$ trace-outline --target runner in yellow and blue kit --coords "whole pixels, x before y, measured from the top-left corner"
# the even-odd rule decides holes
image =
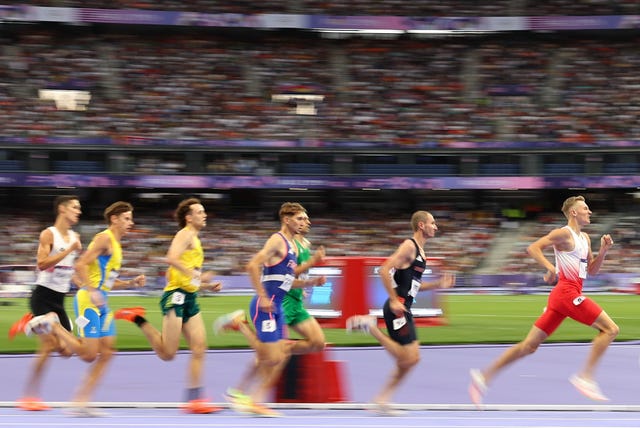
[[[111,289],[145,285],[144,275],[125,281],[117,279],[122,260],[121,239],[133,226],[133,208],[129,203],[119,201],[105,208],[104,216],[108,224],[108,228],[94,236],[85,253],[81,255],[76,264],[76,273],[81,286],[74,300],[79,339],[62,326],[55,312],[36,317],[29,322],[25,331],[31,334],[52,333],[83,360],[93,364],[80,385],[73,399],[74,406],[71,410],[72,414],[78,416],[101,416],[102,413],[89,407],[89,401],[94,391],[114,353],[115,341],[115,330],[113,322],[113,315],[107,304],[107,294]]]

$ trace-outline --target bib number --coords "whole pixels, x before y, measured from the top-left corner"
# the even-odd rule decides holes
[[[84,329],[89,323],[90,322],[89,319],[81,315],[82,316],[77,317],[76,320],[76,324],[80,329]]]
[[[421,286],[421,281],[414,279],[412,279],[411,285],[411,289],[410,289],[408,294],[414,298],[416,297]]]
[[[271,320],[266,320],[262,321],[261,326],[261,331],[265,333],[271,333],[276,331],[276,322],[277,321],[269,319]]]
[[[394,319],[392,325],[393,323],[393,328],[394,330],[398,330],[407,324],[407,321],[405,316],[402,316],[402,317]]]
[[[285,277],[282,283],[279,287],[281,289],[287,292],[292,288],[293,280],[294,280],[294,276],[290,275],[285,275]]]
[[[174,305],[183,305],[185,301],[185,294],[184,294],[180,292],[174,292],[172,295],[171,299],[171,303]]]
[[[201,271],[198,269],[193,269],[193,274],[190,283],[193,286],[199,289],[201,285]]]
[[[581,259],[579,263],[579,278],[584,279],[588,278],[587,277],[587,260],[585,259]]]
[[[110,271],[105,281],[104,282],[104,287],[109,290],[111,290],[112,289],[115,282],[119,275],[119,271],[115,270],[111,270],[113,271]]]

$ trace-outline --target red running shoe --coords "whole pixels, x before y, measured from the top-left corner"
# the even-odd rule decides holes
[[[17,407],[23,410],[30,411],[41,411],[50,410],[51,408],[50,406],[43,402],[40,398],[36,397],[23,397],[17,401]]]
[[[208,414],[218,412],[224,409],[214,405],[210,403],[205,399],[196,399],[190,401],[181,407],[185,413],[198,414]]]
[[[9,340],[13,340],[18,333],[24,333],[24,330],[28,322],[34,317],[31,312],[25,314],[17,321],[10,327],[8,334]]]
[[[137,316],[145,317],[146,311],[144,307],[133,307],[129,308],[123,308],[119,309],[114,312],[114,318],[116,319],[129,321],[131,322],[135,322],[136,315]]]

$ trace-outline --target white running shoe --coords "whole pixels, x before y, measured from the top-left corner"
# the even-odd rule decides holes
[[[373,403],[369,410],[379,416],[397,417],[406,415],[407,413],[406,411],[392,407],[389,403]]]
[[[359,330],[366,333],[369,333],[371,327],[375,326],[377,321],[376,318],[370,315],[356,315],[349,317],[346,321],[346,329],[348,333],[350,333],[355,330]]]
[[[64,410],[64,413],[69,416],[76,417],[94,418],[103,417],[109,416],[109,414],[103,411],[96,408],[81,406],[77,406],[75,407],[71,407]]]
[[[590,399],[597,401],[609,401],[609,398],[604,395],[601,390],[597,382],[590,380],[584,378],[574,373],[569,379],[572,385],[581,393]]]
[[[244,321],[245,317],[245,312],[240,309],[235,311],[221,316],[216,319],[213,324],[213,328],[214,334],[218,335],[224,330],[238,330],[239,323]]]
[[[488,388],[485,378],[481,371],[477,369],[470,369],[470,375],[471,381],[468,390],[471,400],[478,408],[482,405],[484,396],[487,394]]]
[[[49,312],[49,313],[32,318],[26,325],[24,329],[25,335],[29,336],[36,335],[47,334],[51,333],[53,324],[55,323],[59,323],[59,319],[57,314],[53,312]]]

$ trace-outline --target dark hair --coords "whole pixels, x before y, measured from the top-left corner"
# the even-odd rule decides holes
[[[122,201],[118,201],[108,206],[104,211],[104,217],[108,225],[111,225],[111,219],[110,221],[112,215],[118,216],[123,213],[131,211],[133,213],[133,207],[130,203]]]
[[[180,228],[184,228],[186,225],[186,216],[191,213],[191,206],[197,204],[201,204],[200,200],[196,198],[189,198],[180,202],[177,207],[174,213],[174,217],[178,222]]]
[[[58,211],[60,205],[64,205],[74,200],[79,200],[79,197],[75,195],[59,195],[54,199],[53,204],[53,208],[54,216],[56,216],[60,213]]]

